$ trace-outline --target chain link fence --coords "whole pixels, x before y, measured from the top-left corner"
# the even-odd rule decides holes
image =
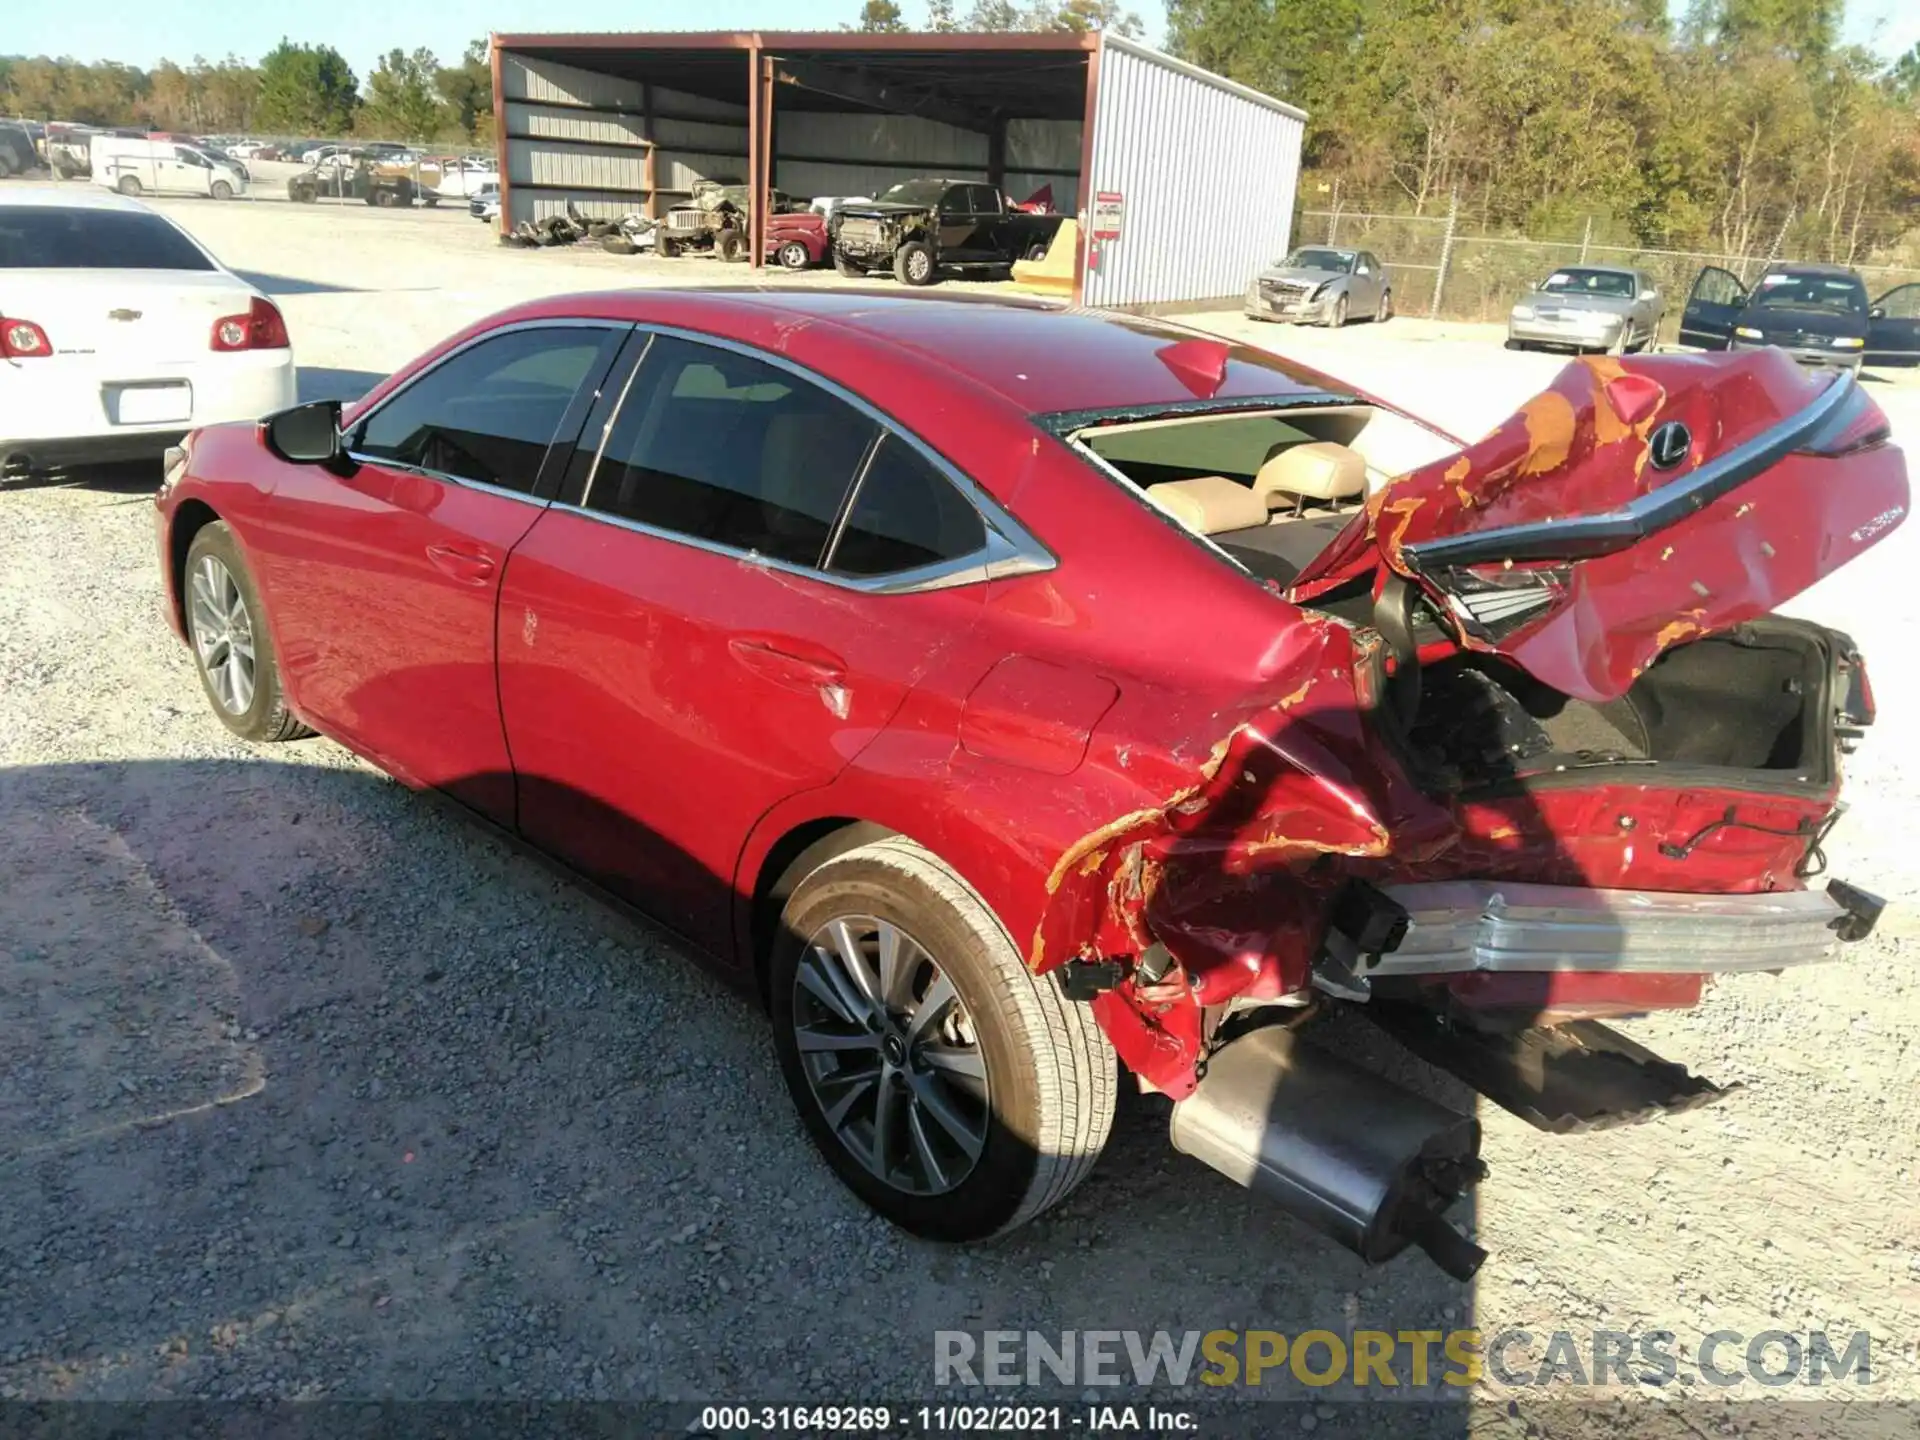
[[[1412,214],[1340,207],[1302,210],[1295,232],[1297,244],[1331,244],[1373,251],[1390,273],[1397,311],[1441,320],[1503,322],[1513,304],[1557,268],[1579,264],[1614,265],[1644,270],[1656,280],[1667,300],[1663,339],[1672,340],[1687,295],[1700,271],[1709,266],[1725,269],[1750,285],[1768,265],[1787,261],[1848,263],[1848,257],[1819,244],[1809,254],[1791,244],[1792,210],[1775,223],[1755,226],[1763,242],[1743,253],[1711,248],[1665,248],[1608,242],[1602,238],[1612,227],[1601,216],[1575,221],[1570,233],[1552,237],[1484,233],[1470,222],[1456,202],[1437,214]],[[1852,263],[1874,298],[1903,284],[1920,282],[1920,263]]]

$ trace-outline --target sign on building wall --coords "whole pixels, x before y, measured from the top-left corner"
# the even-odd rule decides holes
[[[1100,191],[1095,194],[1091,215],[1090,233],[1094,241],[1115,241],[1121,236],[1125,205],[1123,193],[1116,191]]]

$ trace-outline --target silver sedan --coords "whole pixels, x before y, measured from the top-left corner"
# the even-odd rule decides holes
[[[1643,271],[1614,267],[1570,266],[1555,271],[1511,309],[1507,343],[1508,349],[1561,348],[1576,352],[1601,351],[1618,354],[1646,349],[1656,341],[1666,302],[1656,282]]]

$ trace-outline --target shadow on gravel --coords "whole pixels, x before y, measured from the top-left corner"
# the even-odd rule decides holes
[[[1375,1270],[1167,1145],[1165,1101],[1125,1098],[1108,1155],[1072,1198],[1002,1243],[965,1250],[920,1243],[871,1216],[820,1162],[792,1111],[759,1006],[709,979],[676,942],[622,917],[480,828],[312,740],[246,758],[29,766],[0,770],[0,858],[13,900],[0,910],[0,1052],[13,1057],[0,1084],[0,1263],[11,1293],[0,1313],[0,1377],[28,1397],[113,1398],[315,1394],[449,1398],[932,1399],[935,1330],[1144,1330],[1449,1330],[1473,1325],[1473,1294],[1412,1253]],[[1396,1433],[1465,1434],[1465,1391],[1458,1407],[1396,1407]],[[1074,1405],[1081,1393],[1046,1382],[989,1397]],[[1134,1386],[1099,1397],[1142,1404],[1176,1395]],[[1349,1434],[1365,1407],[1342,1404],[1328,1429]],[[202,704],[182,655],[180,708]],[[1358,1025],[1348,1053],[1390,1049]]]
[[[303,404],[319,400],[356,401],[387,377],[383,373],[349,369],[302,365],[297,367],[297,401]]]
[[[347,286],[257,271],[235,270],[235,274],[268,295],[277,297],[342,293],[363,293],[365,287]]]

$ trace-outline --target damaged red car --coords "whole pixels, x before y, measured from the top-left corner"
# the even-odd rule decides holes
[[[1580,360],[1490,436],[1466,445],[1325,374],[1161,323],[1022,305],[874,295],[652,292],[544,299],[474,325],[350,405],[320,404],[188,437],[158,497],[159,557],[172,614],[220,720],[253,741],[324,732],[413,786],[439,790],[663,925],[763,999],[798,1113],[828,1164],[875,1210],[922,1236],[968,1241],[1012,1229],[1061,1200],[1089,1173],[1108,1134],[1120,1067],[1172,1101],[1171,1142],[1377,1261],[1415,1244],[1462,1277],[1484,1258],[1443,1212],[1481,1173],[1478,1124],[1302,1039],[1298,1022],[1328,1008],[1362,1015],[1489,1099],[1554,1132],[1622,1122],[1714,1099],[1719,1091],[1609,1028],[1613,1017],[1696,1004],[1715,975],[1821,962],[1872,930],[1880,902],[1820,873],[1845,753],[1874,717],[1865,665],[1846,635],[1772,612],[1902,522],[1908,482],[1882,413],[1850,377],[1809,377],[1781,353]]]

